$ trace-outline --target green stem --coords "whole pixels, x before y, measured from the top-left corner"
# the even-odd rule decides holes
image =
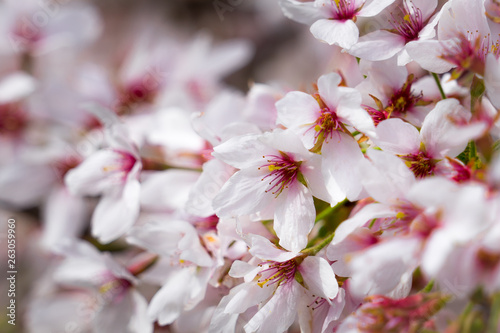
[[[433,76],[435,80],[439,90],[442,98],[445,99],[447,98],[442,87],[439,77],[436,73],[432,73],[432,77]]]
[[[430,280],[426,286],[419,292],[423,293],[429,293],[432,289],[434,285],[434,279],[433,279],[431,280]]]
[[[314,256],[326,246],[330,244],[334,237],[335,233],[333,233],[323,240],[318,244],[312,247],[308,248],[305,249],[301,251],[303,253],[310,256]]]
[[[348,200],[346,199],[338,203],[334,206],[333,207],[329,207],[320,212],[317,216],[315,220],[315,222],[318,222],[324,219],[335,212],[341,207],[343,206],[343,204]]]

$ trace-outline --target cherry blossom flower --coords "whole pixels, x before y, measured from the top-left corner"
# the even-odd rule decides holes
[[[435,34],[434,26],[438,23],[439,15],[433,16],[438,3],[437,0],[426,1],[418,0],[403,0],[394,9],[396,13],[390,12],[391,17],[388,22],[390,26],[388,29],[377,30],[361,37],[358,42],[353,47],[349,49],[350,54],[360,58],[372,61],[376,61],[385,60],[397,55],[398,59],[398,65],[402,66],[408,63],[412,60],[406,50],[406,46],[412,44],[416,48],[420,45],[421,41],[433,38]]]
[[[331,73],[318,78],[318,93],[313,96],[305,93],[296,91],[288,93],[284,98],[277,102],[278,114],[277,122],[285,126],[298,134],[306,147],[314,152],[321,152],[323,176],[327,182],[327,189],[331,197],[328,201],[333,205],[345,199],[354,200],[358,199],[362,189],[359,179],[358,170],[365,160],[357,143],[346,126],[351,126],[364,133],[374,134],[374,124],[368,113],[361,108],[361,94],[353,88],[340,87],[341,79],[340,75],[336,73]]]
[[[298,303],[301,295],[306,288],[318,297],[328,300],[335,298],[338,292],[338,286],[334,273],[326,260],[316,256],[306,256],[297,252],[289,252],[278,249],[263,237],[255,235],[250,237],[251,241],[250,251],[258,261],[256,266],[250,263],[235,260],[229,274],[234,277],[242,277],[245,282],[231,289],[229,295],[223,298],[215,312],[211,323],[210,332],[234,330],[234,319],[255,305],[259,305],[259,309],[244,326],[246,332],[285,332],[294,321],[297,311],[304,311],[307,305]],[[273,313],[281,313],[280,320],[276,320]]]
[[[313,200],[313,195],[324,199],[328,198],[324,183],[318,170],[320,161],[318,156],[307,151],[303,146],[299,138],[289,131],[276,130],[262,135],[249,135],[233,138],[214,148],[214,156],[239,170],[228,180],[214,199],[213,204],[217,215],[221,217],[232,217],[259,213],[262,218],[274,218],[274,228],[280,240],[280,245],[287,249],[298,250],[304,248],[307,243],[307,237],[314,224],[315,210]]]
[[[310,29],[312,34],[318,39],[331,45],[336,44],[345,49],[349,49],[358,41],[359,31],[356,23],[357,17],[372,17],[376,15],[393,2],[394,0],[373,1],[367,0],[316,0],[313,2],[301,2],[294,0],[281,0],[280,4],[286,16],[301,23],[312,24]]]
[[[126,137],[125,129],[116,125],[110,129],[110,148],[100,150],[91,155],[78,166],[67,173],[65,179],[68,188],[73,194],[88,195],[103,195],[92,217],[92,234],[104,243],[110,242],[121,236],[134,224],[139,212],[139,202],[140,186],[138,178],[142,165],[137,149]]]

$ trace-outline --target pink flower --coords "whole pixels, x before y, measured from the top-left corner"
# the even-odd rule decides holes
[[[277,130],[273,132],[260,135],[247,135],[233,138],[214,148],[214,156],[239,170],[228,180],[214,199],[213,204],[218,217],[233,217],[258,213],[261,219],[274,218],[274,228],[280,240],[280,245],[289,250],[297,251],[305,247],[307,243],[307,237],[313,226],[316,215],[313,200],[313,195],[323,199],[328,197],[323,180],[321,176],[319,156],[311,153],[306,150],[297,136],[289,131]]]
[[[100,150],[91,155],[77,167],[69,171],[65,177],[66,184],[71,193],[82,195],[102,195],[92,217],[92,234],[104,243],[111,242],[124,234],[136,221],[139,211],[139,199],[140,191],[139,174],[142,168],[142,164],[136,147],[127,140],[125,129],[116,124],[111,130],[111,148]]]
[[[361,106],[361,94],[353,88],[339,86],[342,78],[336,72],[321,76],[318,80],[318,93],[313,96],[299,91],[290,92],[276,104],[278,111],[278,122],[299,135],[306,148],[317,153],[321,152],[323,176],[327,183],[326,187],[330,196],[329,202],[333,205],[345,199],[354,200],[358,199],[362,190],[359,174],[360,167],[365,163],[363,155],[356,140],[352,136],[348,128],[349,126],[366,134],[374,135],[374,125],[370,116]]]
[[[388,28],[374,31],[360,38],[358,42],[349,51],[350,54],[360,58],[372,61],[378,61],[388,59],[398,54],[398,65],[405,65],[411,61],[411,58],[406,51],[406,46],[412,44],[417,48],[421,41],[433,38],[435,34],[434,28],[438,21],[439,15],[432,17],[437,6],[438,0],[402,0],[402,4],[395,6],[396,15],[390,12],[391,17],[388,21]]]
[[[212,319],[210,332],[217,332],[234,330],[235,319],[241,314],[259,304],[259,308],[244,327],[246,332],[285,332],[294,321],[297,312],[306,311],[307,304],[300,303],[301,295],[307,289],[313,294],[328,301],[336,297],[339,289],[333,270],[325,259],[315,256],[306,256],[298,252],[286,252],[275,247],[265,237],[255,235],[250,236],[251,242],[250,252],[258,263],[257,266],[241,261],[235,261],[229,272],[230,276],[243,278],[245,282],[231,289],[230,293],[222,299]],[[275,314],[279,314],[279,320],[276,320]]]
[[[358,41],[359,31],[356,23],[357,17],[371,17],[376,15],[393,2],[395,0],[382,0],[378,1],[366,0],[316,0],[313,2],[301,2],[294,0],[281,0],[280,4],[285,15],[290,18],[299,22],[307,24],[312,24],[310,29],[312,34],[318,39],[331,45],[336,44],[345,49],[349,49]]]

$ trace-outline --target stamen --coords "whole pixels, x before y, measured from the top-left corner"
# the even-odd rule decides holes
[[[283,190],[295,181],[300,171],[301,161],[294,161],[292,157],[285,153],[280,151],[279,155],[268,155],[262,157],[267,158],[267,163],[258,168],[260,171],[262,168],[266,168],[271,172],[261,179],[263,181],[269,178],[269,188],[264,192],[271,192],[277,196],[283,192]]]
[[[276,284],[278,286],[284,283],[288,283],[294,279],[297,267],[295,260],[288,260],[290,261],[283,262],[267,261],[269,262],[259,264],[259,266],[269,265],[268,267],[260,272],[258,276],[257,284],[262,288],[264,285],[269,286]]]

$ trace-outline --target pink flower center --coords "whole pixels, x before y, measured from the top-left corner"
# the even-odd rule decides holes
[[[466,35],[460,33],[452,45],[443,44],[443,52],[439,57],[455,65],[460,70],[458,71],[469,70],[484,75],[485,59],[488,54],[493,54],[498,58],[500,55],[500,43],[499,39],[493,39],[490,34],[482,36],[477,30],[474,32],[468,30]]]
[[[99,291],[106,302],[110,302],[116,304],[122,301],[124,297],[128,290],[132,287],[132,283],[128,280],[123,278],[117,278],[111,275],[106,278],[99,288]]]
[[[437,161],[431,158],[425,151],[420,151],[416,153],[405,155],[400,157],[406,161],[410,169],[414,174],[418,178],[423,178],[429,176],[433,174],[436,166]]]
[[[4,104],[0,106],[0,135],[4,135],[19,136],[26,126],[28,122],[28,118],[26,114],[15,104]]]
[[[397,20],[391,12],[392,20],[390,22],[396,32],[401,36],[405,38],[406,43],[413,40],[417,40],[420,32],[424,26],[424,22],[421,10],[414,5],[411,1],[403,1],[403,7],[399,7],[401,11],[401,18]]]
[[[259,266],[264,267],[265,264],[269,266],[263,270],[259,273],[258,286],[263,287],[264,285],[269,286],[276,284],[278,286],[284,283],[288,283],[294,279],[297,268],[297,263],[294,259],[284,262],[280,262],[270,261],[263,263],[259,264]]]
[[[319,94],[315,94],[314,97],[318,103],[320,107],[320,115],[315,122],[307,131],[314,129],[315,133],[314,138],[314,146],[313,150],[320,150],[322,144],[325,140],[332,139],[334,131],[344,131],[344,126],[338,117],[335,111],[330,109],[322,99]]]
[[[133,155],[125,151],[112,150],[120,156],[115,160],[114,160],[112,165],[110,165],[103,167],[103,172],[109,172],[113,173],[123,181],[125,181],[129,173],[133,168],[137,160]]]
[[[356,13],[360,10],[355,6],[357,1],[345,0],[331,0],[332,5],[333,9],[333,19],[338,20],[356,20]]]
[[[269,186],[265,193],[271,192],[277,196],[282,193],[284,189],[288,188],[296,179],[300,172],[301,161],[295,161],[286,153],[279,151],[279,155],[267,155],[262,157],[267,159],[267,163],[258,168],[259,170],[262,168],[267,168],[271,172],[261,179],[262,181],[266,180],[269,181]]]

